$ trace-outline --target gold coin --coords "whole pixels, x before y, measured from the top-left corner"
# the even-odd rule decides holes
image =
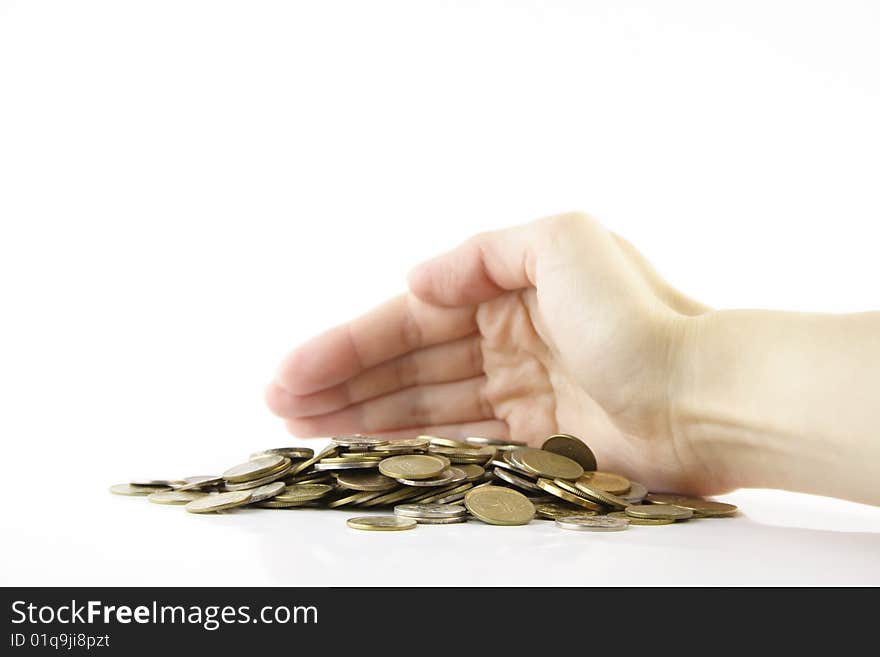
[[[487,467],[500,468],[511,471],[518,475],[529,479],[533,481],[537,479],[537,476],[530,471],[526,470],[513,461],[513,451],[508,452],[504,452],[502,456],[493,458],[487,466]]]
[[[402,484],[409,486],[426,487],[436,487],[454,484],[464,480],[466,475],[457,468],[450,466],[437,476],[427,479],[408,479],[398,478],[397,481]]]
[[[186,504],[192,501],[207,495],[207,493],[187,491],[172,490],[156,492],[151,494],[147,497],[148,501],[158,504],[175,505],[179,505]]]
[[[482,466],[474,464],[463,464],[457,467],[465,473],[466,481],[472,482],[481,478],[486,472]]]
[[[388,451],[397,453],[402,452],[422,452],[428,449],[430,444],[428,440],[423,438],[413,438],[411,439],[404,439],[391,441],[384,445],[375,448],[369,447],[365,450],[371,453],[376,450]]]
[[[597,503],[611,507],[616,510],[622,510],[631,505],[629,502],[613,494],[598,488],[586,485],[582,480],[575,481],[573,484],[556,479],[555,483],[572,492],[572,489],[580,493],[580,495]]]
[[[625,494],[630,490],[631,484],[627,478],[617,474],[599,471],[586,472],[579,479],[585,484],[593,489],[599,489],[617,495]]]
[[[337,477],[336,481],[341,487],[352,490],[361,491],[384,491],[397,488],[397,482],[393,479],[373,470],[356,470],[352,471],[341,471]]]
[[[267,455],[235,466],[225,471],[222,475],[227,482],[236,483],[240,483],[245,482],[263,477],[282,468],[290,463],[290,459],[280,455]]]
[[[430,479],[437,476],[450,466],[450,460],[440,456],[424,454],[426,455],[401,455],[384,459],[379,465],[379,471],[386,476],[396,479]]]
[[[351,518],[347,520],[347,525],[351,528],[360,530],[375,531],[397,531],[414,529],[418,524],[415,519],[396,516],[369,516],[365,517]]]
[[[380,454],[365,453],[356,452],[343,454],[338,457],[329,457],[321,459],[320,464],[345,464],[354,461],[376,462],[380,462],[386,457]]]
[[[597,467],[596,459],[593,453],[587,445],[580,439],[574,436],[567,434],[556,434],[549,437],[543,444],[541,449],[570,458],[581,465],[585,471],[595,471]]]
[[[159,486],[143,486],[126,483],[124,484],[117,484],[110,487],[110,492],[117,495],[134,496],[147,496],[156,492],[170,491],[171,487]]]
[[[669,504],[650,504],[648,505],[635,505],[626,507],[625,512],[627,516],[639,518],[668,518],[674,520],[686,520],[693,516],[693,511],[685,508]]]
[[[630,505],[641,504],[644,500],[648,493],[647,488],[640,483],[631,480],[629,492],[621,495],[622,499],[626,500]]]
[[[251,494],[248,490],[238,492],[229,492],[205,495],[186,504],[185,510],[191,513],[208,513],[220,511],[245,505],[251,500]]]
[[[325,483],[329,482],[333,479],[332,472],[310,472],[308,473],[295,476],[286,475],[284,480],[287,485],[298,483]],[[357,471],[349,471],[353,473]]]
[[[339,452],[338,446],[332,444],[311,458],[294,465],[289,474],[294,476],[305,471],[310,468],[322,459],[335,457]]]
[[[526,447],[527,443],[490,437],[471,436],[463,438],[466,443],[471,443],[475,445],[484,445],[493,446],[500,449],[505,448],[510,449],[514,449],[518,447]]]
[[[524,525],[531,521],[535,514],[535,508],[526,496],[512,489],[495,486],[486,486],[469,491],[465,496],[465,505],[470,513],[485,523],[495,525]]]
[[[646,500],[654,504],[671,504],[688,509],[692,510],[696,516],[703,517],[725,517],[735,515],[739,509],[734,505],[695,497],[672,494],[651,493],[646,496]]]
[[[282,509],[297,508],[321,508],[319,503],[312,501],[297,502],[293,501],[278,501],[274,498],[251,505],[260,508]]]
[[[512,463],[538,476],[553,479],[557,478],[569,480],[576,479],[584,474],[582,466],[568,457],[534,448],[519,448],[510,453],[510,459]]]
[[[428,495],[413,498],[413,502],[424,503],[438,503],[442,500],[459,495],[463,497],[465,493],[474,487],[472,483],[466,483],[462,484],[456,484],[445,488],[439,491],[433,491]]]
[[[368,492],[360,491],[335,500],[326,504],[326,508],[337,508],[351,504],[358,504],[380,496],[383,492]]]
[[[417,495],[422,493],[422,489],[410,487],[403,487],[384,494],[379,497],[364,502],[362,506],[367,507],[371,507],[389,505],[405,500],[409,499]]]
[[[279,455],[284,456],[293,460],[307,459],[314,456],[314,449],[306,447],[283,447],[279,448],[273,448],[254,453],[249,456],[250,460],[264,456],[275,455]]]
[[[671,518],[646,518],[627,515],[625,511],[616,511],[606,514],[610,517],[625,519],[629,520],[631,525],[653,526],[674,524],[675,520]]]
[[[453,463],[458,464],[475,464],[482,465],[486,463],[494,457],[496,452],[495,447],[484,447],[472,445],[467,448],[463,449],[433,446],[429,448],[429,453],[446,457]]]
[[[261,477],[238,483],[232,483],[227,481],[224,486],[225,490],[230,491],[238,491],[261,487],[274,482],[288,475],[292,465],[289,459],[286,459],[282,466]]]
[[[579,495],[574,494],[558,486],[555,482],[545,478],[539,478],[536,483],[538,487],[554,496],[571,503],[594,511],[603,511],[601,506]]]
[[[467,491],[463,490],[458,492],[451,492],[447,495],[435,499],[434,502],[444,504],[451,504],[463,501]],[[470,483],[468,486],[472,486]]]
[[[302,502],[314,500],[320,498],[329,493],[333,490],[333,486],[325,484],[292,484],[287,486],[284,490],[272,499],[276,502]]]
[[[251,497],[250,503],[253,503],[265,501],[275,497],[287,489],[283,482],[276,481],[249,490]]]
[[[246,482],[256,481],[257,479],[264,480],[280,475],[286,475],[292,468],[293,462],[287,457],[282,457],[282,461],[277,466],[266,472],[265,472],[255,479],[253,478],[246,480]],[[268,455],[271,456],[281,456],[279,455]],[[234,483],[243,483],[241,482],[231,482]],[[227,479],[227,484],[230,483]]]
[[[424,435],[418,437],[422,439],[427,439],[432,446],[448,447],[449,448],[469,450],[474,449],[479,449],[481,446],[448,438]]]
[[[544,502],[535,504],[536,516],[547,519],[554,519],[564,517],[592,515],[596,515],[595,511],[585,509],[580,507],[570,506],[557,502]]]

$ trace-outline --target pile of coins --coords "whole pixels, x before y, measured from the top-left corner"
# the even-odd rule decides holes
[[[516,442],[480,437],[467,438],[461,441],[431,435],[393,441],[359,435],[336,437],[318,454],[306,447],[275,448],[252,454],[249,459],[217,476],[195,476],[177,480],[144,480],[111,486],[111,493],[144,497],[157,504],[182,505],[190,513],[211,513],[246,507],[278,509],[325,508],[394,509],[394,515],[376,515],[351,518],[346,523],[353,529],[380,531],[409,530],[420,524],[458,524],[474,518],[491,525],[525,525],[535,518],[552,520],[562,529],[585,531],[620,531],[632,525],[665,525],[696,518],[733,516],[738,510],[734,505],[682,495],[651,493],[642,485],[618,474],[598,470],[594,454],[582,440],[567,434],[551,435],[538,450]]]

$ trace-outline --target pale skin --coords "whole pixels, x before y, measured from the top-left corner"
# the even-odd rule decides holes
[[[663,281],[633,246],[584,214],[570,213],[479,236],[411,271],[408,292],[349,322],[314,338],[287,355],[267,393],[267,403],[295,436],[310,437],[360,433],[398,438],[426,434],[454,437],[485,436],[514,439],[538,446],[553,432],[580,435],[595,452],[600,469],[624,474],[656,491],[711,495],[742,487],[782,488],[880,505],[880,312],[838,315],[712,309],[685,296]]]

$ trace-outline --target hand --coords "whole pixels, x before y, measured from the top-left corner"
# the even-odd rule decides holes
[[[287,357],[266,394],[269,407],[284,419],[293,435],[309,437],[359,432],[394,437],[429,434],[457,437],[480,435],[515,439],[537,445],[555,431],[581,436],[596,454],[600,468],[625,474],[653,489],[709,494],[727,487],[704,466],[699,455],[673,424],[672,411],[684,318],[708,310],[669,287],[629,244],[582,214],[565,214],[506,230],[475,236],[456,249],[416,268],[409,277],[410,291],[343,326],[336,327],[301,346]]]

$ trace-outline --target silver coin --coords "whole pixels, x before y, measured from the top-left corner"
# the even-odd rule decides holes
[[[436,504],[405,504],[394,506],[394,513],[397,515],[419,518],[445,518],[462,516],[466,514],[466,507],[456,505]]]
[[[430,479],[423,479],[417,480],[397,478],[396,480],[400,483],[409,486],[420,486],[427,487],[442,486],[466,479],[465,473],[457,469],[460,478],[456,479],[457,474],[453,472],[453,468],[449,467],[438,476]]]
[[[155,492],[168,491],[172,490],[169,487],[136,485],[127,483],[123,484],[117,484],[110,487],[110,492],[117,495],[140,496],[147,496]]]
[[[559,527],[564,529],[580,531],[621,531],[629,528],[629,521],[625,519],[605,516],[571,516],[556,519],[555,524]]]
[[[640,483],[631,481],[630,490],[625,494],[619,496],[619,497],[632,505],[642,504],[641,503],[647,495],[648,491],[646,487]]]
[[[532,482],[522,477],[510,470],[506,470],[500,467],[496,467],[493,472],[497,477],[519,489],[530,492],[542,494],[545,492]]]
[[[275,482],[260,486],[251,490],[251,498],[250,503],[260,502],[274,497],[286,489],[286,485],[282,482],[277,481]]]
[[[515,459],[513,451],[507,451],[502,453],[501,459],[492,459],[492,465],[515,473],[525,478],[533,480],[537,480],[538,476],[526,469]]]
[[[129,482],[129,486],[156,487],[161,487],[174,488],[185,483],[185,482],[178,480],[150,479],[142,479],[140,480],[134,480]]]
[[[419,524],[430,524],[437,525],[454,524],[467,522],[469,516],[463,515],[458,517],[440,518],[424,518],[426,517],[412,518]]]
[[[224,484],[224,479],[219,476],[193,476],[184,478],[183,481],[186,482],[184,485],[176,486],[174,490],[182,491],[197,490],[210,488]]]
[[[414,452],[426,451],[430,444],[429,440],[420,438],[415,438],[411,439],[391,441],[380,445],[370,446],[366,447],[367,452],[379,450],[383,451],[404,452]]]
[[[378,468],[380,461],[379,459],[373,460],[359,460],[352,458],[329,462],[318,462],[313,466],[315,471],[323,471],[344,470],[355,469]]]
[[[454,466],[449,466],[448,471],[452,473],[453,479],[448,483],[458,483],[467,480],[468,476],[466,472],[462,469]]]
[[[338,436],[331,439],[335,445],[343,447],[374,447],[387,444],[390,442],[384,439],[359,435],[353,435],[349,436]]]

